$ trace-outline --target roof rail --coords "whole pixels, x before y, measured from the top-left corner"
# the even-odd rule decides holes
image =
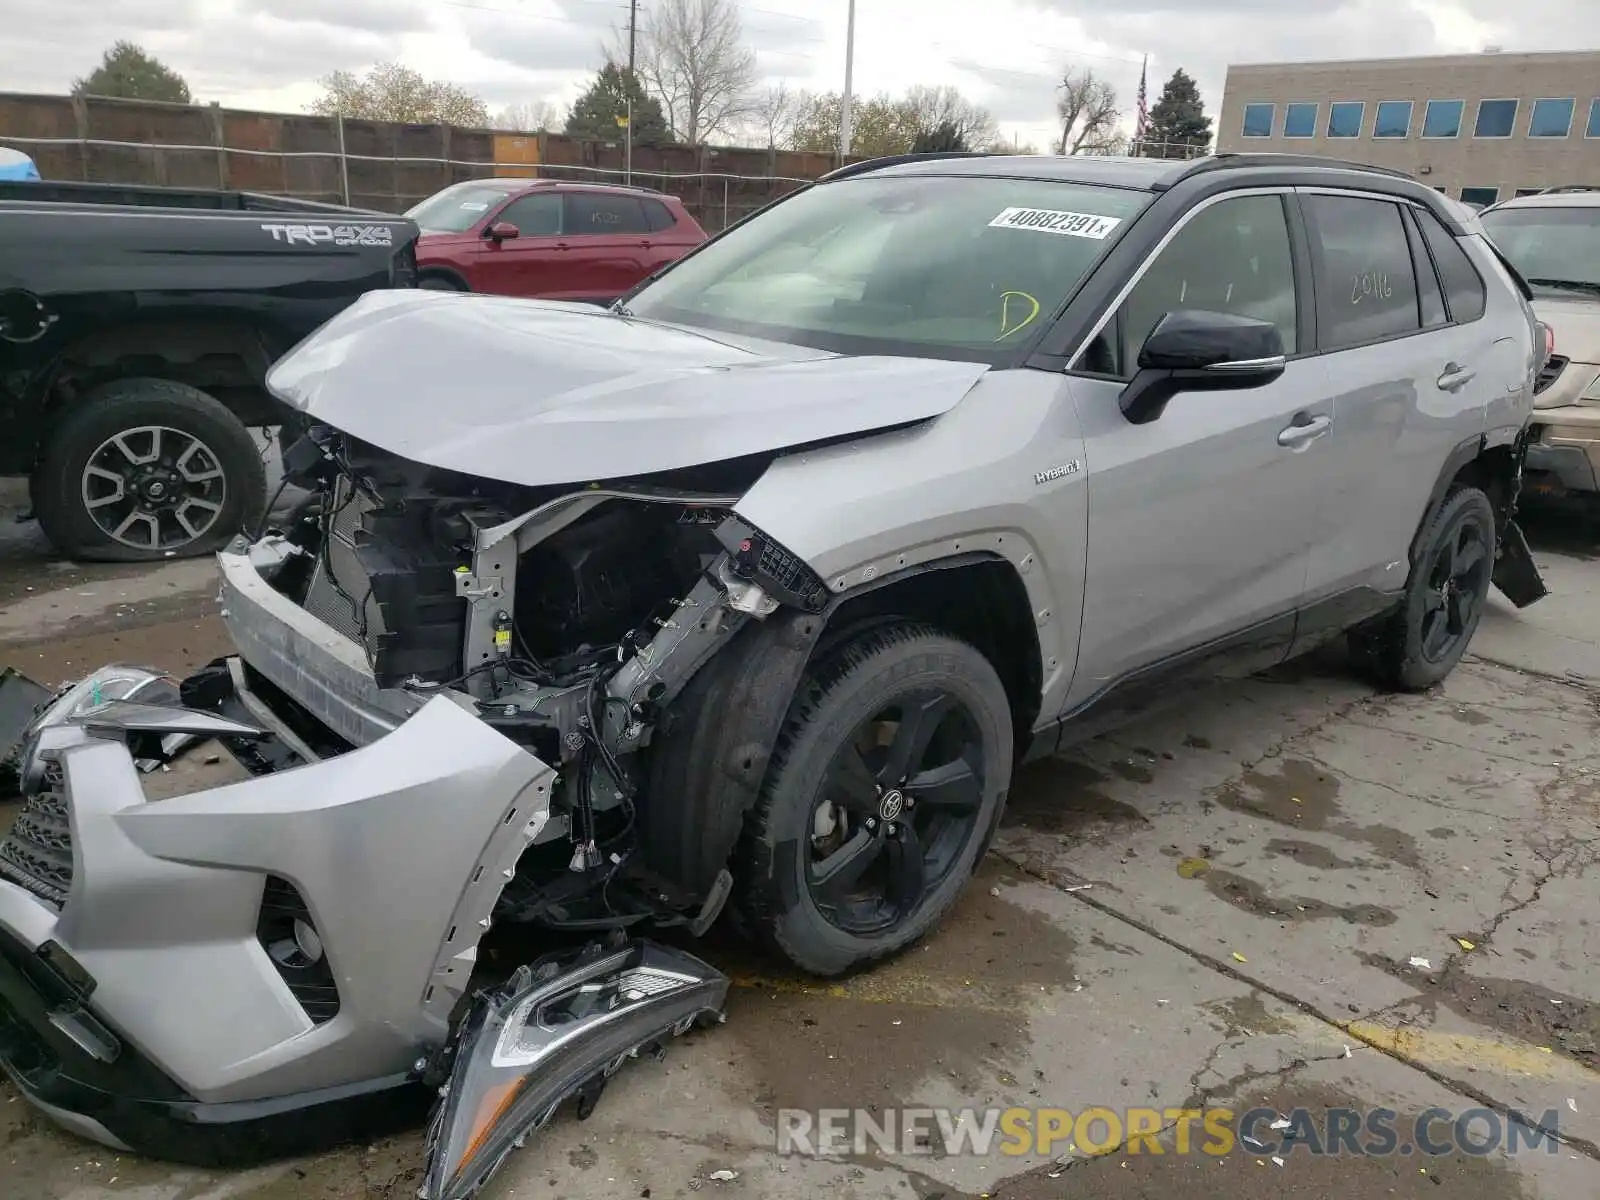
[[[1190,177],[1212,171],[1241,166],[1286,167],[1318,167],[1333,169],[1353,170],[1412,180],[1413,176],[1404,171],[1351,161],[1306,154],[1260,152],[1225,152],[1195,160],[1191,166],[1171,181],[1168,186]]]
[[[818,178],[815,183],[826,183],[901,164],[918,162],[996,156],[990,151],[952,151],[941,152],[909,153],[872,158],[840,167]]]
[[[1569,193],[1583,193],[1600,191],[1600,186],[1575,184],[1554,186],[1544,188],[1535,194],[1541,195]]]

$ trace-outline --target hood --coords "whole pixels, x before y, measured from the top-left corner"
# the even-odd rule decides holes
[[[1600,364],[1600,296],[1589,300],[1578,296],[1553,296],[1540,289],[1532,303],[1536,316],[1553,330],[1556,354],[1578,363]]]
[[[272,394],[310,417],[394,454],[436,467],[528,486],[571,484],[672,470],[864,433],[938,416],[955,406],[987,369],[983,364],[894,357],[847,357],[785,344],[734,338],[620,316],[592,306],[405,289],[369,292],[289,352],[267,375]]]

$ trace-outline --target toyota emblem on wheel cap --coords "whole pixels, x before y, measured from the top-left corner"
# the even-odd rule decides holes
[[[904,807],[904,797],[902,792],[896,788],[884,793],[880,799],[879,808],[880,819],[886,822],[891,822],[899,819]]]

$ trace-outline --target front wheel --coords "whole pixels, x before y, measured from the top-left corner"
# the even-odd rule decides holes
[[[135,378],[115,381],[96,388],[65,414],[49,441],[32,486],[37,515],[47,537],[59,550],[89,560],[134,562],[200,555],[220,549],[239,530],[259,520],[265,505],[265,472],[259,450],[248,429],[218,400],[188,385],[161,379]]]
[[[740,912],[744,924],[801,969],[820,975],[838,975],[894,953],[930,931],[959,895],[994,833],[1012,768],[1013,740],[1010,706],[1003,684],[987,659],[970,645],[923,626],[898,625],[866,632],[840,646],[809,672],[791,711],[739,850]]]

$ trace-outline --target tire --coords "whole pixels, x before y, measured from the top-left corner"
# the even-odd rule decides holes
[[[1009,698],[994,668],[976,648],[926,627],[900,624],[867,631],[839,646],[809,670],[795,698],[735,858],[737,924],[801,969],[822,977],[842,974],[897,953],[935,927],[969,880],[998,826],[1012,769],[1013,737]],[[851,753],[862,730],[890,711],[902,718],[886,744]],[[899,703],[912,702],[935,719],[921,723],[924,753],[915,752],[917,722],[905,722]],[[910,763],[908,778],[889,758],[900,750],[900,764]],[[839,783],[856,783],[847,800]]]
[[[1351,657],[1361,672],[1385,689],[1413,692],[1429,689],[1446,678],[1464,655],[1480,621],[1489,591],[1496,553],[1495,511],[1486,495],[1477,488],[1458,486],[1447,495],[1445,502],[1426,527],[1401,605],[1375,628],[1353,631],[1350,638]]]
[[[418,289],[463,292],[468,290],[465,286],[452,277],[437,274],[423,275],[418,281],[417,285]]]
[[[239,531],[259,523],[265,507],[266,480],[260,450],[246,427],[220,402],[191,386],[163,379],[131,378],[109,382],[90,391],[65,414],[50,439],[32,484],[38,518],[47,537],[63,552],[86,560],[136,562],[198,556],[220,549]]]

